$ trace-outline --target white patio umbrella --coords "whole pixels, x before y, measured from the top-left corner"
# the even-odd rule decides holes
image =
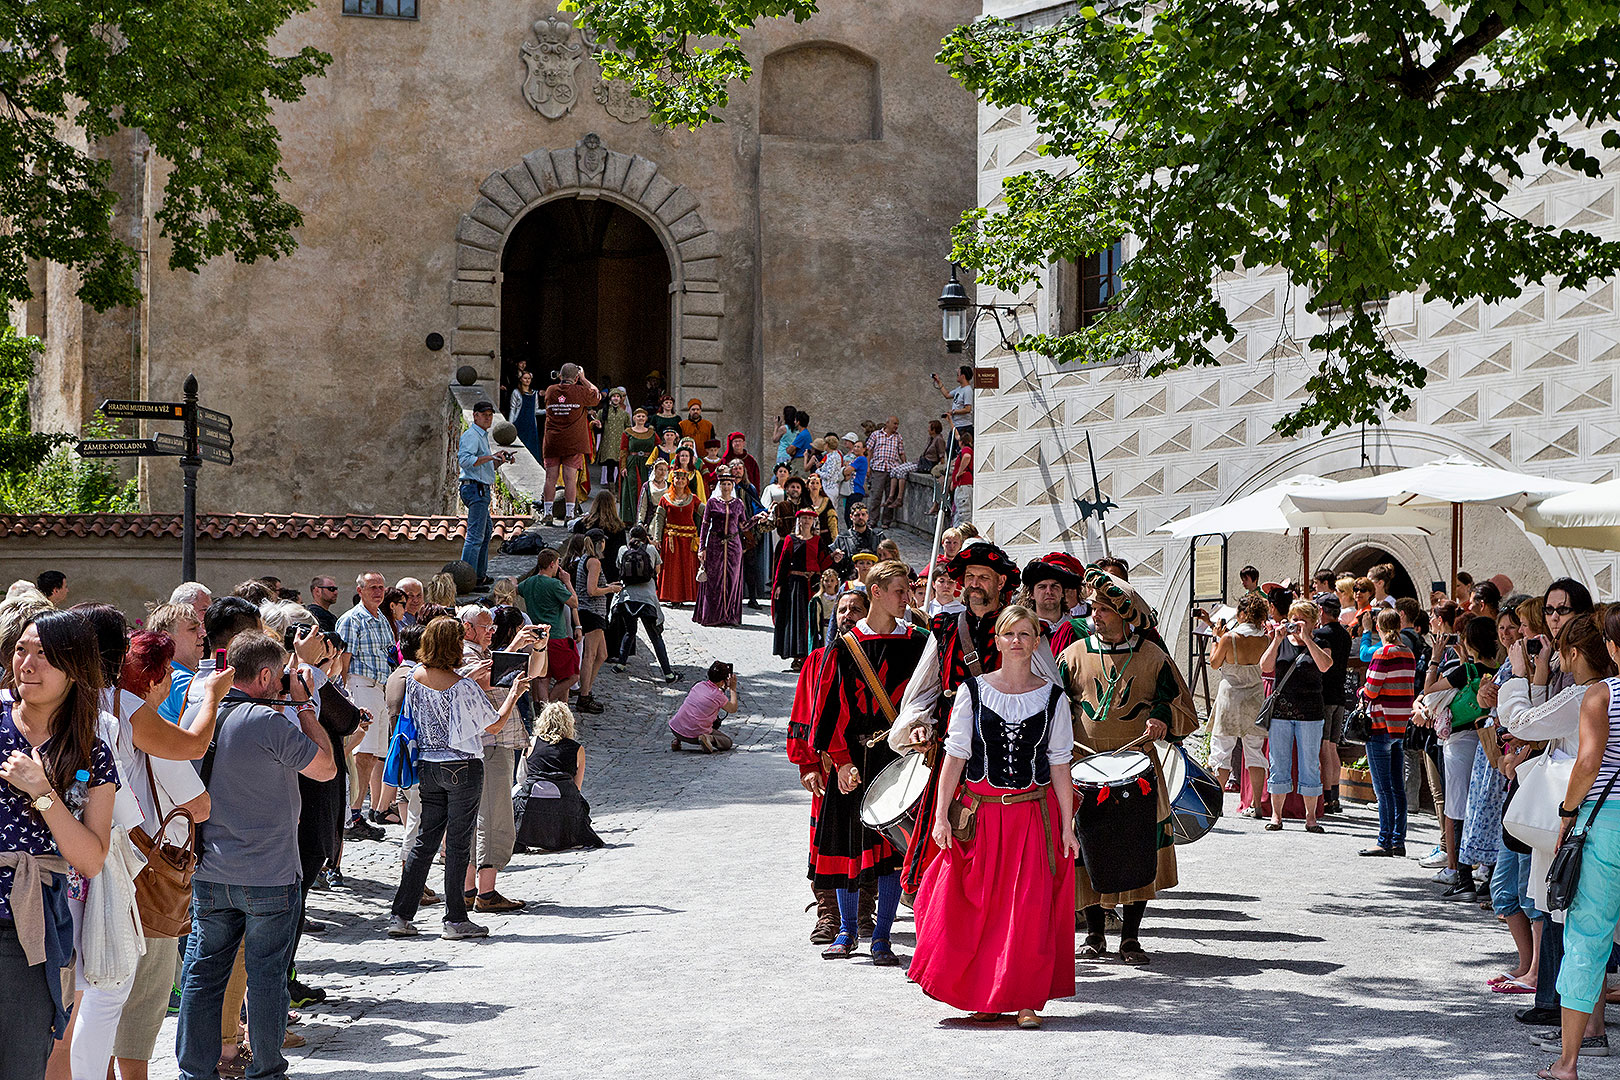
[[[1524,509],[1519,513],[1526,529],[1554,546],[1581,548],[1600,551],[1620,551],[1620,479],[1602,483],[1582,486],[1576,490],[1549,497]]]
[[[1386,498],[1392,507],[1421,508],[1451,505],[1451,569],[1453,582],[1460,567],[1463,535],[1462,506],[1466,504],[1495,506],[1521,511],[1544,499],[1590,486],[1568,481],[1499,469],[1460,457],[1454,457],[1379,475],[1341,482],[1328,490],[1309,492],[1309,503],[1319,509],[1336,504],[1353,504],[1360,498]]]
[[[1331,532],[1376,531],[1388,534],[1431,535],[1442,527],[1442,521],[1421,513],[1390,505],[1391,500],[1383,496],[1336,497],[1343,484],[1303,473],[1208,511],[1169,522],[1154,529],[1178,540],[1216,534],[1228,536],[1237,533],[1299,534],[1302,538],[1302,580],[1310,579],[1310,534],[1312,530]]]

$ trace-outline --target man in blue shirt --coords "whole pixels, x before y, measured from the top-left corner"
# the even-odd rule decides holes
[[[489,545],[492,527],[490,515],[491,493],[496,477],[496,465],[514,460],[507,452],[493,452],[488,431],[493,423],[495,410],[492,401],[480,400],[474,404],[472,413],[473,425],[462,434],[458,447],[460,497],[467,509],[467,529],[461,558],[476,570],[479,588],[493,583],[488,574]]]
[[[811,448],[813,437],[809,429],[809,415],[800,410],[796,416],[794,433],[790,451],[791,458],[789,463],[794,474],[802,478],[808,474],[806,466],[808,452]]]

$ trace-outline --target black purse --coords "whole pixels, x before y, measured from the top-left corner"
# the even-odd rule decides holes
[[[1253,723],[1263,730],[1269,731],[1281,693],[1296,670],[1309,656],[1308,652],[1299,655],[1283,674],[1280,680],[1274,684],[1272,692],[1264,701]]]
[[[1364,744],[1369,740],[1371,732],[1369,703],[1361,699],[1346,717],[1344,735],[1346,741]]]
[[[1572,831],[1560,844],[1553,856],[1547,877],[1548,890],[1547,905],[1549,911],[1566,911],[1575,897],[1579,881],[1585,839],[1596,815],[1620,776],[1620,770],[1611,778],[1588,817],[1585,827],[1577,832]]]

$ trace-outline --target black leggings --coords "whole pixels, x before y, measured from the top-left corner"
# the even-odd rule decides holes
[[[1123,926],[1121,939],[1125,941],[1133,941],[1138,939],[1139,930],[1146,907],[1146,901],[1138,901],[1124,905],[1122,918]],[[1098,904],[1084,908],[1088,938],[1102,938],[1104,934],[1105,909]]]
[[[612,659],[616,663],[626,663],[635,638],[635,620],[639,619],[646,632],[662,670],[667,676],[672,671],[665,644],[658,626],[657,611],[652,605],[636,601],[623,601],[616,617],[624,622],[624,632],[619,654]]]

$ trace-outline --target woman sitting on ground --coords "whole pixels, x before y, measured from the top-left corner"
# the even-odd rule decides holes
[[[519,852],[531,850],[558,851],[578,847],[593,848],[605,846],[590,824],[590,806],[581,793],[585,769],[585,751],[576,740],[574,714],[564,702],[551,702],[544,706],[537,717],[527,759],[527,769],[514,794],[514,816],[518,822],[517,843]]]
[[[739,702],[735,676],[732,664],[716,661],[709,667],[706,680],[695,685],[688,693],[686,699],[668,722],[674,736],[671,745],[671,751],[681,750],[684,744],[698,745],[705,754],[731,749],[734,743],[731,737],[719,731],[722,708],[734,716],[738,710]]]

